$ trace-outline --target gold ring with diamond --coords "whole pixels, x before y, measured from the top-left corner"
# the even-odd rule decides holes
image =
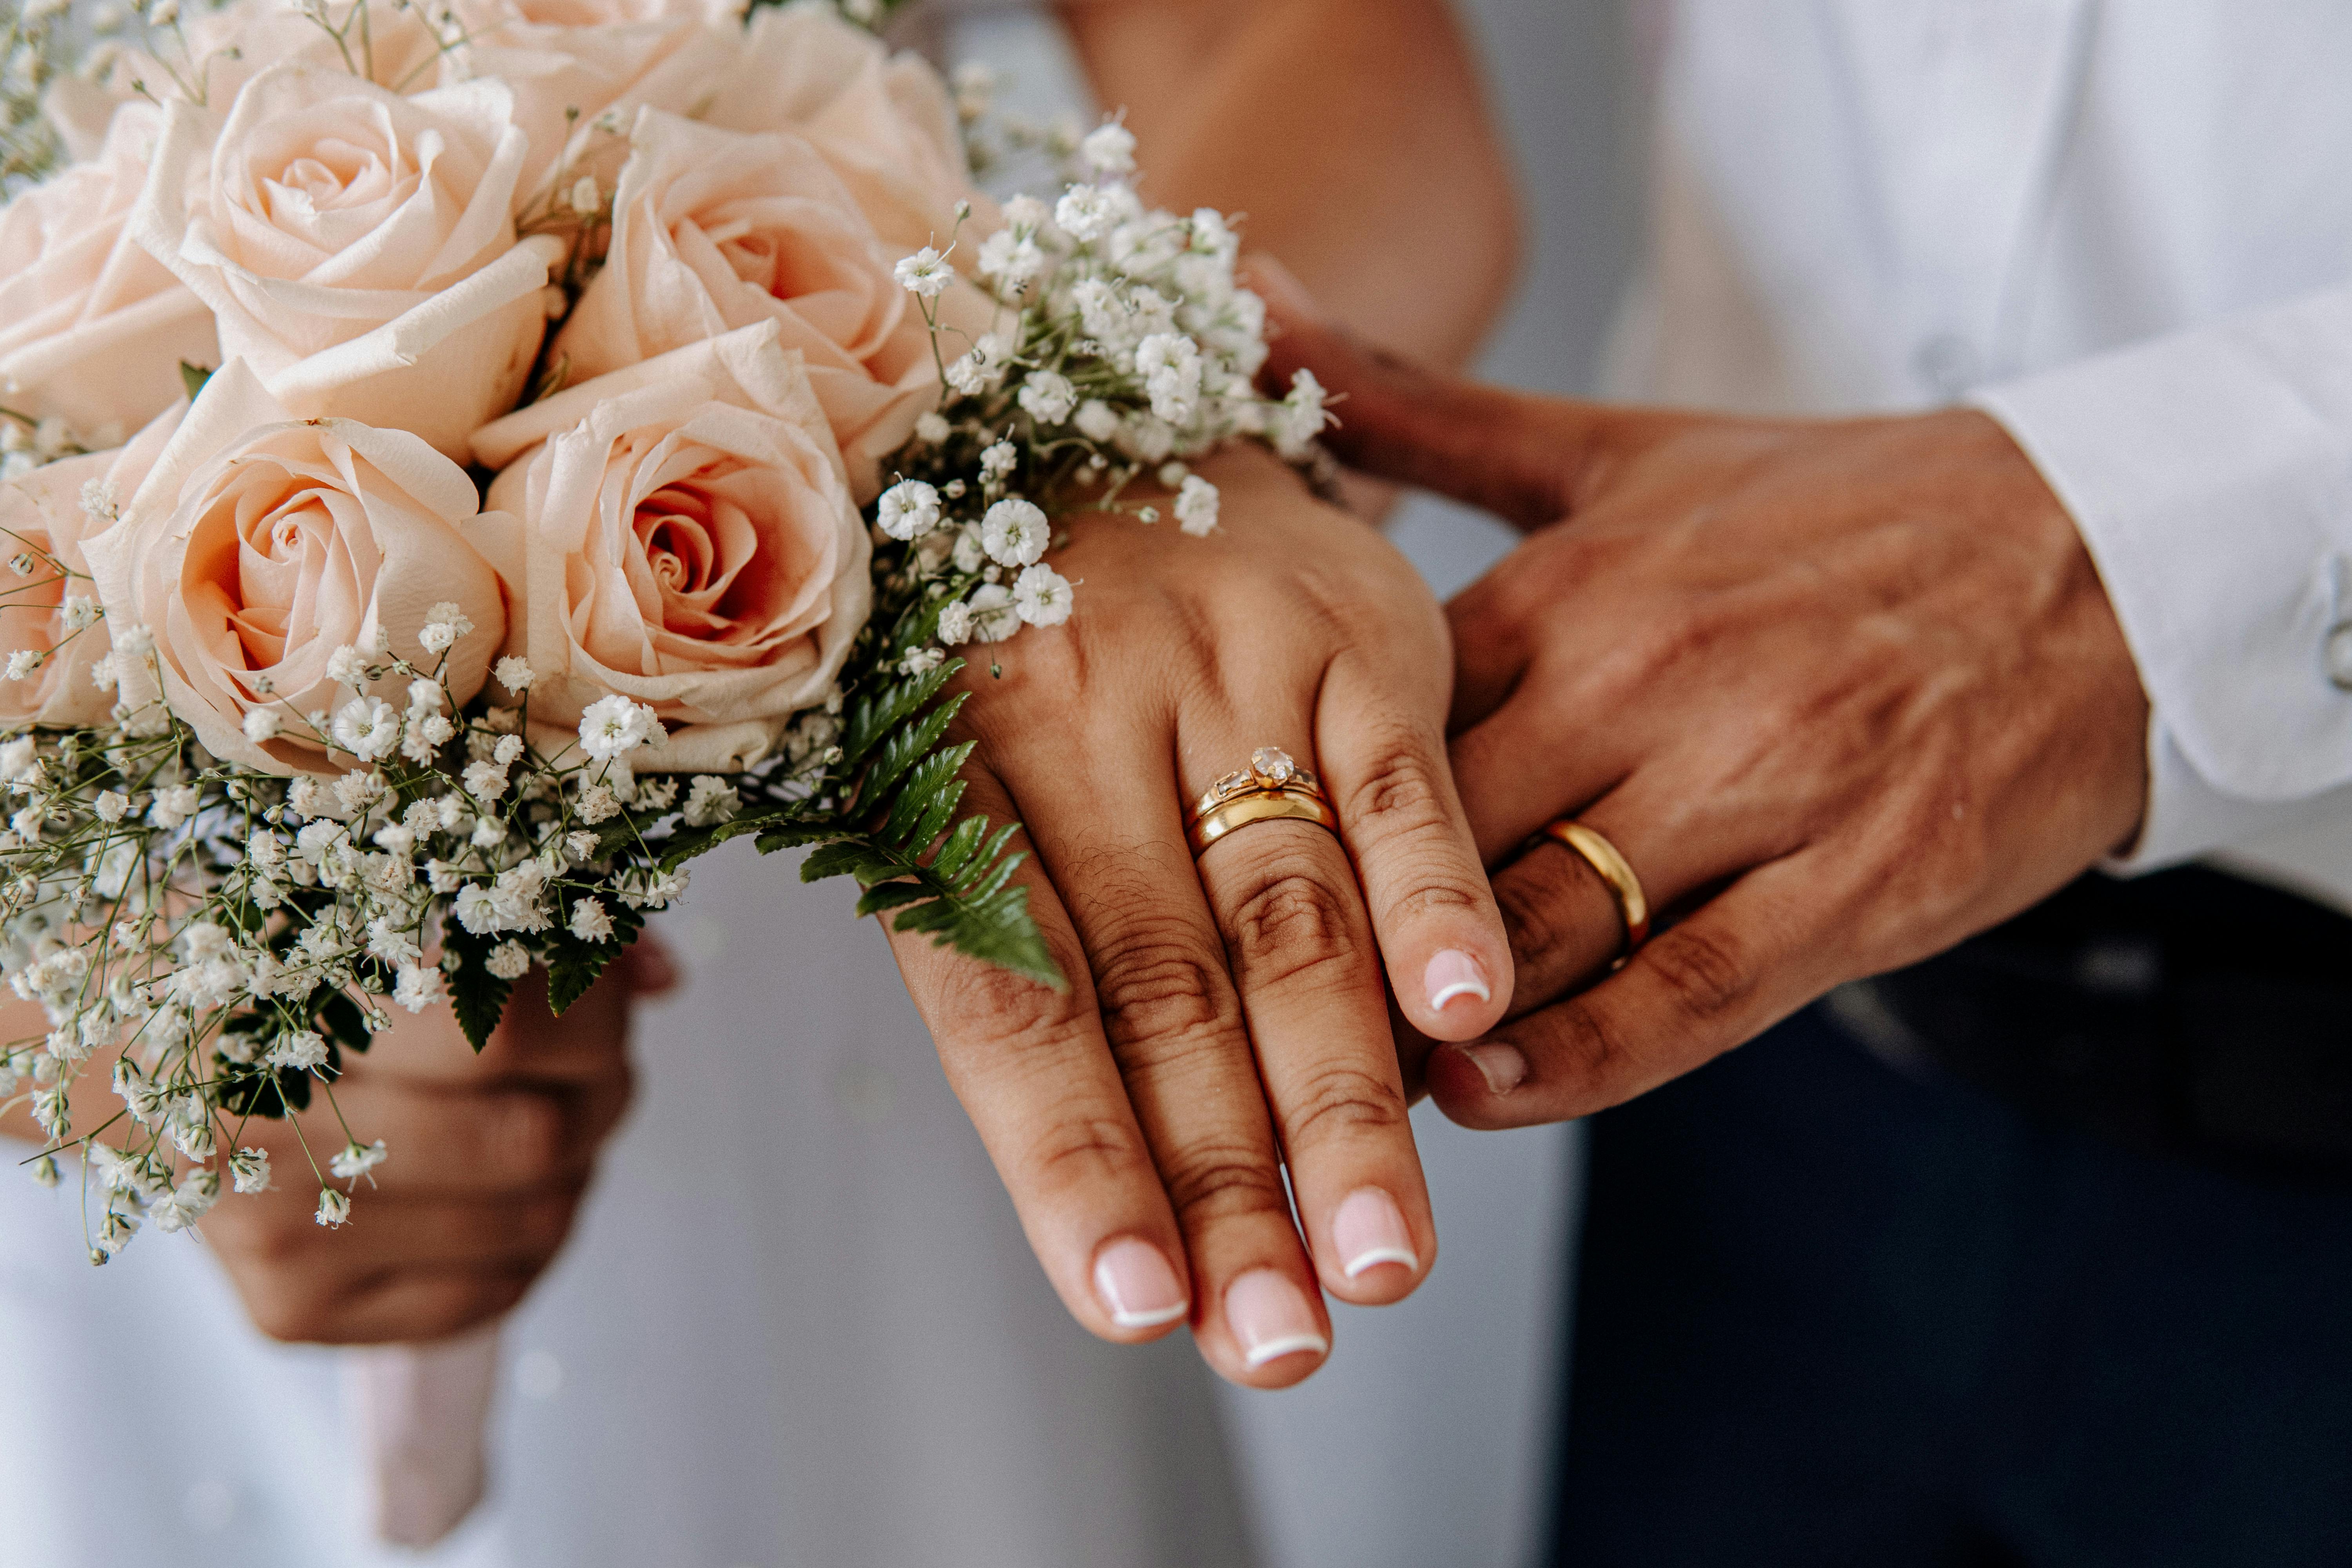
[[[1258,822],[1286,819],[1310,821],[1337,833],[1339,823],[1314,773],[1297,764],[1280,748],[1262,747],[1253,752],[1248,766],[1221,777],[1195,802],[1187,838],[1196,858],[1213,843],[1237,829]]]

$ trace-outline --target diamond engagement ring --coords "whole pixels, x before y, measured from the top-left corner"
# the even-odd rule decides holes
[[[1247,766],[1221,777],[1195,802],[1187,837],[1196,858],[1213,843],[1231,833],[1256,822],[1288,819],[1310,821],[1336,833],[1339,823],[1314,773],[1297,765],[1286,752],[1276,747],[1261,747],[1252,752]]]

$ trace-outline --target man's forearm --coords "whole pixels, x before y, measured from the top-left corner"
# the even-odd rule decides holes
[[[1425,361],[1457,364],[1474,351],[1505,302],[1517,264],[1519,216],[1514,186],[1474,62],[1447,0],[1064,0],[1063,14],[1103,104],[1122,110],[1142,142],[1150,201],[1178,211],[1206,204],[1246,217],[1246,247],[1276,256],[1312,289],[1331,314],[1388,347]]]

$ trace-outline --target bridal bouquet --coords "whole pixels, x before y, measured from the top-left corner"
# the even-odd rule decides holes
[[[5,25],[0,224],[0,973],[47,1014],[46,1034],[0,1045],[0,1103],[22,1096],[51,1140],[34,1168],[48,1183],[75,1147],[103,1200],[89,1242],[101,1263],[146,1221],[173,1231],[273,1173],[236,1136],[243,1119],[302,1109],[399,1009],[449,1005],[478,1048],[533,964],[559,1014],[686,885],[691,858],[740,835],[865,886],[859,908],[1001,966],[1060,984],[1012,876],[1011,826],[959,811],[965,746],[945,743],[961,652],[1068,617],[1075,586],[1051,564],[1057,513],[1083,507],[1207,532],[1218,495],[1185,461],[1237,437],[1302,455],[1325,420],[1313,381],[1260,399],[1263,309],[1234,279],[1236,237],[1217,214],[1150,212],[1132,188],[1134,138],[1116,121],[1036,152],[1056,176],[1048,195],[994,203],[973,188],[966,144],[984,108],[819,0],[740,15],[696,0],[239,0],[215,12],[145,0],[83,50],[59,0],[28,0]],[[386,1149],[352,1137],[311,1162],[325,1225]],[[103,1117],[68,1090],[95,1062],[121,1101]]]

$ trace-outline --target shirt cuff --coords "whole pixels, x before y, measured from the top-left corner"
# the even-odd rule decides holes
[[[2291,802],[2352,782],[2352,695],[2329,681],[2327,642],[2352,612],[2336,601],[2352,552],[2352,291],[2334,291],[2217,326],[2160,339],[1985,389],[1971,401],[2005,425],[2074,516],[2112,601],[2167,742],[2210,791],[2251,802]]]

